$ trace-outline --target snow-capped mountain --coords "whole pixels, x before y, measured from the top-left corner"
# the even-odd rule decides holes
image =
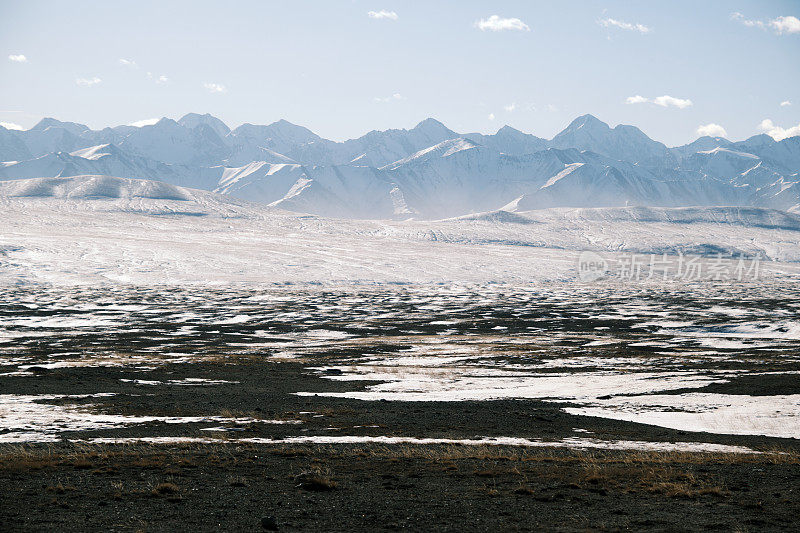
[[[173,184],[208,189],[216,188],[224,169],[223,167],[193,167],[169,164],[132,154],[112,144],[104,144],[77,150],[71,153],[63,152],[50,153],[34,159],[19,161],[0,163],[0,178],[7,179],[74,176],[87,174],[104,175],[126,178],[144,178],[155,179]]]
[[[10,130],[0,127],[0,158],[4,161],[16,161],[30,159],[32,155],[23,141]]]
[[[548,141],[530,134],[525,133],[506,125],[499,129],[495,135],[485,135],[478,133],[466,134],[465,137],[479,144],[496,151],[511,155],[521,155],[533,153],[546,149],[549,145]]]
[[[226,158],[230,153],[230,147],[225,144],[213,127],[205,122],[198,122],[191,128],[164,117],[155,124],[141,127],[130,133],[119,143],[119,147],[129,152],[151,159],[170,164],[191,165],[202,166],[206,165],[211,166]]]
[[[230,128],[223,122],[219,119],[207,113],[203,115],[195,113],[189,113],[177,121],[180,125],[189,129],[193,129],[201,124],[209,126],[222,139],[230,133]]]
[[[664,159],[670,159],[670,153],[666,146],[649,138],[639,129],[633,126],[619,125],[612,129],[605,123],[593,116],[588,114],[577,118],[564,130],[555,136],[549,144],[557,148],[575,148],[582,151],[591,151],[614,159],[643,164],[658,164]]]
[[[435,119],[426,119],[412,128],[370,132],[361,137],[340,142],[324,139],[310,130],[283,120],[267,125],[244,124],[232,130],[215,116],[191,113],[176,121],[166,118],[144,127],[122,126],[95,131],[81,124],[46,118],[28,131],[0,130],[0,179],[98,175],[157,180],[179,186],[203,189],[291,210],[344,218],[443,218],[503,209],[516,212],[553,207],[692,206],[758,206],[800,212],[800,136],[777,142],[766,134],[735,142],[719,137],[702,137],[684,146],[668,148],[632,126],[620,125],[612,128],[592,115],[578,117],[550,141],[505,126],[492,135],[456,133]]]

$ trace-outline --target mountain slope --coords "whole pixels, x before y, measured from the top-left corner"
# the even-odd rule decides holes
[[[652,140],[636,127],[623,125],[619,125],[612,129],[606,124],[595,117],[587,114],[577,118],[564,130],[555,136],[550,143],[552,147],[564,149],[573,148],[594,152],[614,159],[623,160],[633,163],[649,164],[657,164],[666,159],[671,159],[669,151],[664,144]]]
[[[493,134],[459,134],[433,118],[425,119],[412,128],[369,132],[359,138],[336,142],[322,138],[307,128],[282,120],[266,125],[243,124],[231,131],[222,121],[208,114],[189,113],[177,121],[164,118],[149,127],[120,126],[93,131],[83,124],[46,119],[27,131],[0,130],[0,177],[9,179],[97,174],[158,180],[177,185],[208,190],[304,212],[340,217],[438,219],[505,208],[519,210],[550,207],[737,205],[797,210],[800,205],[800,136],[778,142],[763,134],[736,143],[723,138],[702,137],[684,146],[668,148],[632,126],[618,125],[613,128],[591,115],[578,117],[550,141],[505,126]]]
[[[226,158],[230,153],[230,149],[222,140],[212,127],[202,121],[190,129],[179,124],[172,120],[164,118],[153,125],[138,128],[125,137],[119,144],[120,148],[143,157],[169,164],[207,166],[213,165]]]

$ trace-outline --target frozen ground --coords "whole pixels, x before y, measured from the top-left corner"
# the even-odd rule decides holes
[[[0,183],[0,302],[0,389],[11,392],[0,395],[0,441],[79,439],[210,439],[221,433],[234,442],[241,423],[280,433],[240,438],[332,443],[385,438],[426,439],[426,434],[396,435],[391,427],[314,425],[316,415],[299,413],[279,419],[184,411],[172,405],[120,414],[120,405],[215,391],[234,402],[248,375],[192,375],[191,367],[224,357],[247,358],[248,365],[300,365],[311,378],[285,392],[299,404],[313,397],[360,404],[387,400],[393,403],[534,401],[552,404],[564,417],[574,417],[577,434],[558,439],[533,437],[518,427],[500,435],[436,436],[448,440],[501,438],[534,445],[648,447],[621,437],[599,439],[581,434],[582,422],[594,417],[696,432],[694,446],[714,445],[699,433],[800,439],[800,306],[799,302],[800,217],[777,211],[739,208],[551,210],[520,213],[497,212],[434,222],[336,221],[287,213],[198,191],[115,178],[85,177]],[[629,280],[611,268],[608,278],[589,283],[578,280],[578,256],[583,250],[595,251],[612,266],[635,254],[687,253],[711,261],[716,253],[761,258],[759,272],[740,281],[650,278]],[[82,380],[100,367],[103,380]]]
[[[528,401],[546,402],[567,415],[575,415],[575,434],[560,439],[533,437],[526,428],[512,427],[498,438],[591,448],[629,439],[620,437],[580,441],[584,416],[633,422],[708,434],[800,438],[800,371],[797,287],[788,282],[763,285],[710,285],[691,289],[598,285],[567,287],[562,284],[521,288],[502,285],[374,286],[344,289],[293,286],[280,288],[6,287],[0,294],[6,304],[0,312],[0,382],[6,390],[35,391],[38,384],[50,383],[60,391],[67,385],[87,393],[38,394],[9,392],[0,396],[0,441],[50,441],[62,439],[130,439],[213,438],[302,439],[297,442],[347,442],[348,438],[396,436],[397,428],[357,418],[348,429],[301,405],[308,398],[370,404],[386,399],[392,404]],[[204,395],[223,394],[222,407],[257,401],[260,383],[248,375],[254,364],[264,369],[266,380],[281,366],[290,365],[309,377],[286,384],[282,401],[297,403],[290,412],[255,420],[249,415],[221,414],[205,404]],[[255,437],[233,434],[242,423],[282,424],[281,434]],[[159,405],[160,396],[199,398],[199,411],[187,411],[189,403]],[[221,360],[236,364],[237,370],[209,373]],[[698,449],[716,443],[697,433]],[[142,409],[119,412],[119,406],[140,404]],[[136,428],[135,437],[114,430]],[[411,436],[426,436],[420,427]]]

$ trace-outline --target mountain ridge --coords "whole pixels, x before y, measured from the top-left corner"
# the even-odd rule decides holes
[[[591,114],[580,115],[549,141],[504,125],[493,134],[457,133],[434,118],[424,119],[410,129],[373,130],[358,138],[337,142],[322,138],[309,129],[282,119],[267,125],[243,124],[233,129],[211,114],[188,113],[177,120],[164,117],[153,124],[89,130],[85,125],[46,118],[29,130],[0,130],[0,179],[12,179],[97,174],[157,180],[175,185],[214,191],[299,211],[349,218],[444,218],[488,211],[513,205],[515,210],[555,207],[733,205],[770,207],[800,212],[800,136],[777,141],[763,134],[736,142],[720,137],[702,137],[684,146],[671,148],[650,138],[637,127],[622,124],[612,127]]]

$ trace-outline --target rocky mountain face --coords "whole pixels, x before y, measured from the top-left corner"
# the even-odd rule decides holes
[[[290,210],[343,218],[445,218],[501,209],[515,211],[555,207],[686,206],[761,206],[800,213],[800,136],[778,142],[763,134],[736,143],[720,137],[702,137],[684,146],[670,148],[653,140],[636,127],[621,125],[612,128],[592,115],[578,117],[550,141],[505,126],[493,135],[456,133],[434,119],[426,119],[413,128],[370,132],[359,138],[338,142],[322,138],[308,129],[283,120],[267,125],[244,124],[232,130],[215,116],[191,113],[176,121],[165,118],[143,127],[121,126],[93,131],[85,125],[48,118],[26,131],[0,129],[0,180],[92,174],[155,180],[179,186],[204,189]]]

